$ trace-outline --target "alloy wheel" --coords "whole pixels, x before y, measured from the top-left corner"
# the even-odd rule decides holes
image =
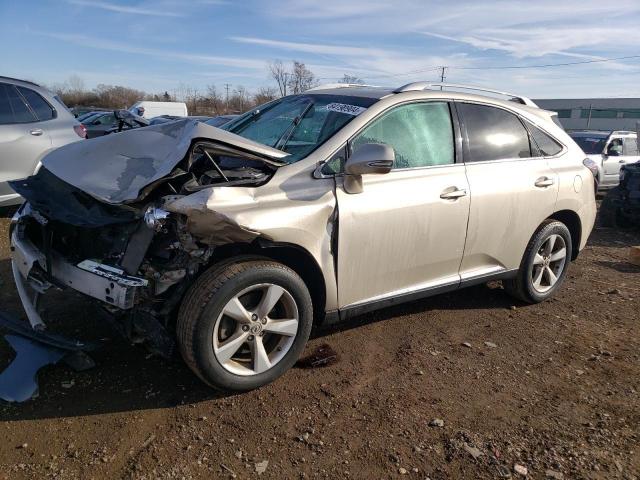
[[[226,370],[234,374],[243,376],[256,375],[265,372],[282,360],[293,344],[298,330],[299,322],[298,308],[292,295],[281,286],[269,282],[250,286],[243,290],[229,300],[216,320],[213,333],[213,348],[216,359]]]
[[[542,243],[533,260],[533,266],[531,274],[531,279],[533,287],[538,293],[545,293],[553,288],[562,274],[567,258],[566,244],[564,238],[560,235],[556,234],[552,234]]]

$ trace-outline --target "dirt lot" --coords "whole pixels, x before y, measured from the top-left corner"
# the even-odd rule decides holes
[[[556,299],[534,307],[514,304],[497,285],[480,286],[368,315],[340,331],[322,331],[309,343],[308,352],[326,343],[337,353],[337,362],[322,368],[295,368],[276,383],[247,394],[224,397],[210,393],[182,364],[163,362],[126,343],[99,322],[90,303],[72,294],[59,295],[47,304],[47,316],[56,328],[89,339],[110,339],[94,357],[99,365],[91,371],[76,373],[61,365],[40,371],[40,397],[23,404],[0,404],[0,479],[35,478],[254,478],[262,471],[261,478],[353,478],[486,479],[516,477],[515,464],[528,469],[528,478],[640,478],[640,269],[626,263],[627,246],[640,244],[640,235],[600,229],[593,233],[588,248],[572,266],[566,282]],[[0,304],[3,309],[20,312],[10,274],[6,239],[8,218],[0,219]],[[10,362],[12,353],[4,341],[0,341],[0,369]]]

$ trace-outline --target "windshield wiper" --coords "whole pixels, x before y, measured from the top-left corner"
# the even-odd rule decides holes
[[[277,102],[272,102],[271,104],[267,104],[264,108],[260,109],[256,109],[252,111],[247,113],[245,118],[241,118],[237,120],[232,120],[228,129],[231,133],[235,133],[238,129],[243,127],[250,122],[256,121],[259,118],[266,112],[279,103]]]
[[[275,143],[273,147],[280,150],[284,150],[284,149],[298,126],[302,120],[314,105],[316,103],[312,100],[309,100],[309,103],[305,107],[301,113],[293,119],[291,123]]]

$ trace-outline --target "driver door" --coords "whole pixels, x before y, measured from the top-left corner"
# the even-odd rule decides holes
[[[340,308],[356,307],[379,301],[393,303],[395,299],[413,293],[420,293],[441,287],[454,289],[459,283],[459,269],[464,249],[470,201],[468,185],[464,165],[455,162],[456,156],[454,129],[449,104],[445,102],[423,102],[397,106],[375,119],[351,140],[348,150],[356,151],[360,145],[368,143],[383,143],[392,147],[396,157],[394,169],[386,174],[362,175],[363,191],[352,195],[346,192],[339,176],[336,191],[339,215],[338,228],[338,299]]]

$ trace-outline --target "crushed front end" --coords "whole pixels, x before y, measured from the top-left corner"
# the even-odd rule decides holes
[[[147,163],[131,162],[132,154],[114,151],[114,143],[104,142],[96,147],[111,149],[115,160],[125,159],[120,170],[114,170],[112,161],[104,171],[81,176],[72,185],[69,173],[64,180],[53,171],[61,172],[59,165],[44,165],[37,174],[24,180],[13,182],[12,187],[25,198],[26,202],[15,215],[11,226],[12,266],[17,289],[32,328],[42,331],[47,327],[38,310],[38,298],[51,289],[72,289],[97,300],[107,319],[133,343],[142,343],[153,352],[165,357],[171,357],[175,348],[172,320],[186,290],[203,267],[208,264],[217,246],[213,239],[191,234],[188,216],[163,209],[167,204],[214,186],[258,186],[269,180],[276,167],[261,161],[252,153],[208,139],[184,138],[185,124],[177,121],[179,131],[165,127],[155,130],[173,137],[180,147],[169,160],[171,169],[149,156]],[[220,238],[232,237],[250,243],[257,235],[236,225],[228,225],[220,217]],[[114,136],[119,143],[126,134],[139,150],[144,140],[132,136],[138,132],[128,132]],[[93,182],[95,189],[78,187]],[[123,188],[124,184],[138,186],[136,190]],[[114,185],[108,192],[103,185]],[[166,174],[157,178],[163,167]]]

